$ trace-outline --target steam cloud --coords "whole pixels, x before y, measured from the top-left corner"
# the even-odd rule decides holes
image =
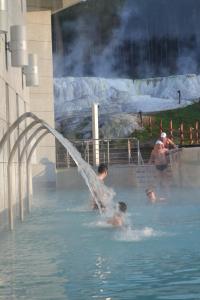
[[[112,27],[106,28],[107,33],[102,31],[102,9],[101,14],[95,13],[95,7],[99,9],[100,5],[106,7],[108,0],[89,0],[63,12],[61,19],[59,15],[54,17],[53,24],[55,28],[56,19],[63,35],[60,39],[61,44],[62,42],[63,51],[54,48],[54,72],[56,77],[63,76],[84,76],[117,77],[140,77],[163,76],[174,74],[199,73],[200,67],[199,59],[200,55],[200,0],[124,0],[124,1],[112,0],[108,2],[113,4],[113,11],[109,17],[117,20]],[[59,32],[54,28],[54,40],[59,38],[55,35]]]

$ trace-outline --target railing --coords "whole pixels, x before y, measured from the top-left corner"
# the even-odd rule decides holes
[[[114,139],[100,139],[96,140],[92,139],[86,140],[70,140],[73,144],[78,150],[83,158],[90,164],[93,165],[94,155],[98,155],[99,159],[99,163],[105,163],[109,165],[114,164],[143,164],[143,160],[140,151],[140,146],[139,141],[135,138],[118,138]],[[66,149],[57,141],[56,160],[57,168],[62,168],[76,166]],[[94,154],[93,150],[93,146],[95,141],[98,141],[99,145],[98,149],[98,153]]]

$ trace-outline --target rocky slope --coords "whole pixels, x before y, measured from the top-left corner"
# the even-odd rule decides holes
[[[72,137],[76,136],[86,138],[91,138],[91,107],[94,102],[99,104],[99,114],[100,132],[103,137],[123,137],[128,135],[135,130],[139,128],[138,112],[142,111],[144,113],[166,110],[188,105],[192,103],[200,97],[200,76],[191,74],[186,75],[174,76],[139,80],[121,79],[110,79],[90,77],[76,77],[54,78],[55,111],[56,125],[58,130],[62,131],[65,136]]]

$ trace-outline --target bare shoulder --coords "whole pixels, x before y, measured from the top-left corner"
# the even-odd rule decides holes
[[[116,214],[117,215],[115,215],[107,221],[107,223],[112,225],[116,227],[124,225],[123,224],[123,218],[120,216]]]

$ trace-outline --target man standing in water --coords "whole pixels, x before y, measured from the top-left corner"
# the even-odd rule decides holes
[[[155,142],[155,144],[150,156],[149,163],[150,164],[155,164],[156,169],[162,172],[163,171],[167,168],[168,164],[167,155],[168,155],[168,151],[164,146],[163,142],[159,140]]]
[[[107,177],[108,173],[108,169],[107,165],[104,164],[100,164],[98,168],[98,175],[97,175],[100,180],[102,181]]]
[[[155,144],[150,156],[149,163],[150,164],[154,164],[157,172],[157,176],[159,181],[160,181],[160,185],[162,185],[166,182],[167,178],[168,158],[169,160],[168,156],[169,152],[167,148],[165,148],[163,142],[159,140],[155,143]]]
[[[99,179],[99,180],[103,182],[106,177],[107,177],[108,173],[108,169],[107,165],[106,165],[102,163],[103,164],[100,164],[98,168],[98,172],[97,176]],[[92,209],[96,210],[97,208],[98,210],[98,206],[95,200],[93,198],[92,200]],[[102,209],[104,210],[105,209],[105,205],[101,202],[99,203],[101,208]]]

